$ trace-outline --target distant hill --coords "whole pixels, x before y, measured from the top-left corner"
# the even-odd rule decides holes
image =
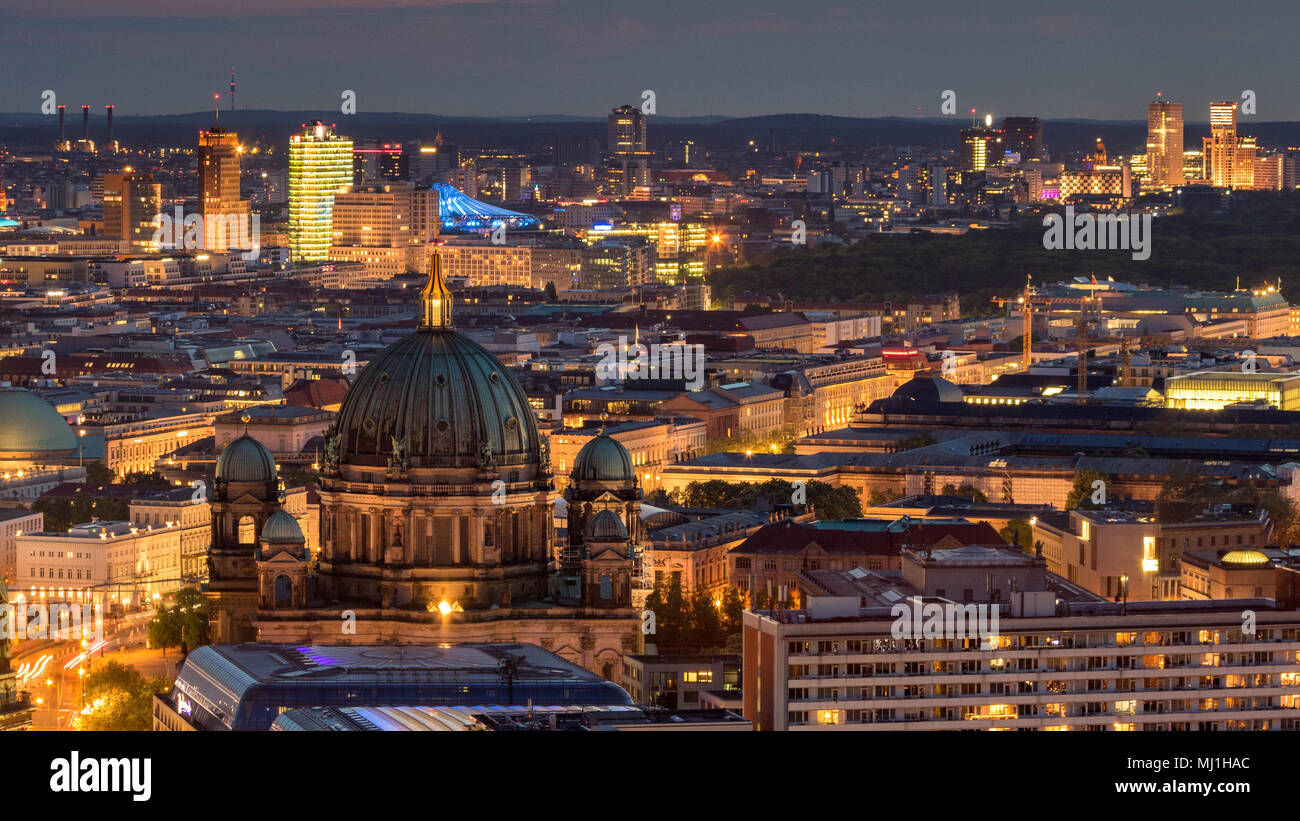
[[[238,110],[221,112],[221,125],[238,131],[245,141],[282,145],[300,124],[314,118],[338,124],[340,131],[354,138],[399,141],[431,138],[440,131],[446,141],[473,148],[490,147],[534,153],[547,153],[558,137],[586,136],[605,141],[605,118],[550,114],[527,117],[489,118],[407,113],[361,113],[346,116],[336,111],[309,111]],[[659,150],[669,140],[690,139],[707,148],[739,148],[752,140],[764,150],[773,137],[778,150],[859,150],[884,145],[956,148],[964,117],[918,119],[899,117],[858,118],[792,113],[739,118],[651,116],[648,134],[651,147]],[[1044,139],[1050,151],[1072,152],[1090,148],[1100,136],[1113,154],[1143,151],[1146,127],[1144,121],[1044,120]],[[173,115],[129,116],[118,111],[114,121],[115,137],[128,144],[150,146],[193,144],[195,131],[213,124],[212,111]],[[55,140],[57,125],[55,115],[0,113],[0,143],[12,149],[45,146]],[[1240,132],[1255,135],[1264,146],[1300,146],[1300,122],[1242,122]],[[1189,149],[1209,132],[1205,123],[1187,123],[1185,136]],[[80,136],[80,109],[68,107],[66,126],[69,137]],[[104,135],[103,108],[91,111],[91,137]]]

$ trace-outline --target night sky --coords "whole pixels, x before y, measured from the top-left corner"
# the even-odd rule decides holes
[[[342,89],[356,90],[358,110],[489,116],[541,114],[601,115],[615,105],[640,101],[642,89],[654,89],[660,116],[752,115],[790,112],[870,116],[938,116],[941,91],[955,89],[960,112],[1113,119],[1140,120],[1156,91],[1185,104],[1188,121],[1205,121],[1211,99],[1239,99],[1243,88],[1257,92],[1258,120],[1300,120],[1300,95],[1295,94],[1297,13],[1294,0],[1227,2],[1156,0],[1075,3],[936,0],[892,3],[756,0],[466,0],[221,0],[185,3],[156,0],[0,0],[0,112],[38,112],[42,89],[53,89],[68,107],[114,102],[120,115],[194,112],[209,108],[214,91],[226,95],[231,64],[237,67],[239,107],[299,110],[337,107]]]

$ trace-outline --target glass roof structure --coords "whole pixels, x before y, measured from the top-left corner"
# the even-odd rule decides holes
[[[207,645],[190,653],[171,692],[165,695],[175,710],[199,728],[211,730],[268,730],[278,715],[294,708],[331,707],[521,705],[631,705],[631,696],[618,685],[533,644],[297,646],[265,644]]]
[[[491,230],[497,222],[503,222],[507,229],[537,228],[541,221],[533,216],[494,206],[472,198],[448,183],[435,183],[430,187],[438,193],[440,222],[442,229],[450,231],[470,231]]]

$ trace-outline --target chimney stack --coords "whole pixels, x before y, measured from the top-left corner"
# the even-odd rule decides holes
[[[59,131],[58,140],[61,146],[65,141],[65,106],[61,104],[57,106],[58,114]]]
[[[115,106],[110,104],[106,105],[107,131],[106,142],[110,145],[113,141],[113,114]]]
[[[83,132],[82,139],[85,141],[89,141],[89,115],[90,105],[82,105],[83,119]]]

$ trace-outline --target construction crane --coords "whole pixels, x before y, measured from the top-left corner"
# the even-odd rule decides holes
[[[1028,371],[1032,364],[1033,324],[1034,315],[1075,314],[1076,338],[1078,350],[1078,401],[1083,404],[1087,397],[1087,365],[1088,343],[1087,323],[1093,310],[1100,314],[1104,311],[1098,298],[1090,294],[1082,297],[1060,297],[1037,293],[1032,284],[1032,275],[1027,275],[1024,290],[1019,297],[994,297],[992,301],[999,306],[1017,305],[1022,317],[1022,345],[1024,370]]]

